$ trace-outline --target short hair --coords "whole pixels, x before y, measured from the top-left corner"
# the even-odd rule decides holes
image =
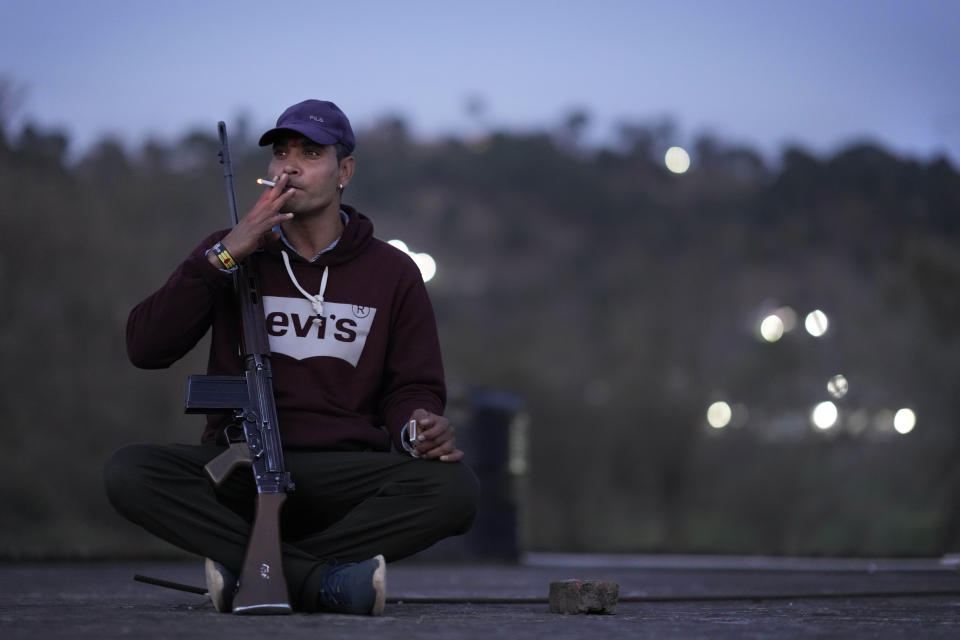
[[[333,144],[336,153],[336,157],[338,164],[344,159],[352,155],[348,148],[342,142],[337,142]]]

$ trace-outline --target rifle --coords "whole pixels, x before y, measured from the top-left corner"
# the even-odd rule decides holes
[[[257,253],[246,258],[233,274],[234,288],[240,299],[242,327],[243,332],[241,350],[245,364],[245,376],[192,375],[188,377],[185,407],[185,413],[232,413],[242,427],[244,441],[231,444],[227,450],[209,463],[204,469],[216,487],[237,467],[251,465],[258,492],[256,512],[237,591],[233,600],[233,612],[240,614],[286,614],[292,611],[283,574],[280,529],[280,512],[288,491],[295,489],[289,473],[285,469],[273,388],[269,347],[257,274]],[[219,155],[223,168],[232,225],[236,227],[238,220],[225,122],[220,121],[218,127],[221,149]]]

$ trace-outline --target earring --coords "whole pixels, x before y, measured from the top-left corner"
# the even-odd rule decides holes
[[[338,191],[342,192],[344,187],[343,187],[342,183],[339,183],[338,186]]]

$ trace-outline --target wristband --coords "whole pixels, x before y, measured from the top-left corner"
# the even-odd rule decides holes
[[[237,265],[235,260],[221,242],[217,242],[212,248],[212,250],[224,267],[225,269],[229,270],[234,269]]]

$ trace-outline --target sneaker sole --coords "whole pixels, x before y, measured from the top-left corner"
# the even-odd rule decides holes
[[[377,555],[374,559],[378,562],[378,566],[373,575],[372,580],[372,585],[376,593],[376,599],[369,615],[374,616],[382,616],[385,607],[386,597],[386,565],[384,555]]]

